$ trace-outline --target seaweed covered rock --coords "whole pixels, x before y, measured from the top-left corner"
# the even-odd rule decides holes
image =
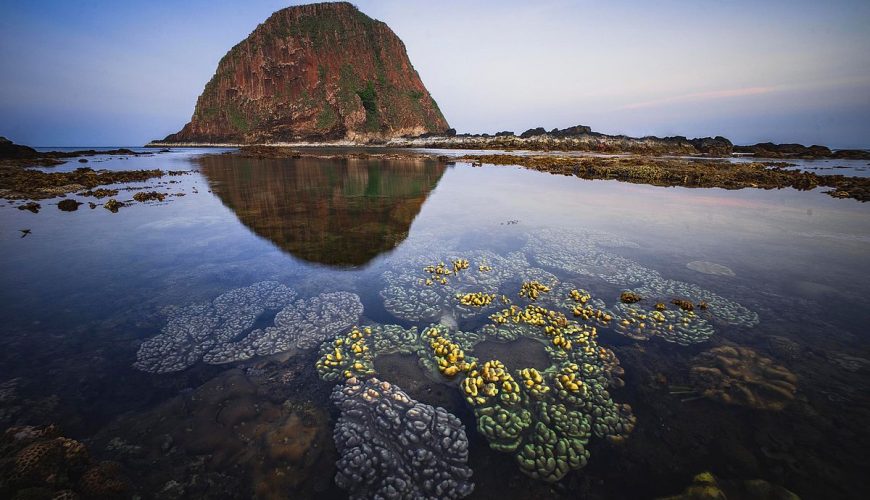
[[[795,397],[797,378],[791,371],[747,347],[723,345],[704,352],[695,359],[691,372],[692,383],[706,397],[729,404],[741,405],[763,410],[781,410]]]
[[[72,199],[65,199],[58,202],[58,209],[62,211],[68,211],[66,212],[76,211],[82,203]]]
[[[401,498],[454,499],[462,498],[472,493],[471,470],[467,465],[468,455],[468,442],[464,428],[459,419],[444,410],[414,401],[398,387],[374,378],[366,380],[351,378],[333,390],[332,400],[342,413],[335,426],[334,435],[336,446],[341,456],[337,463],[336,484],[348,491],[352,499],[374,498],[397,499]]]

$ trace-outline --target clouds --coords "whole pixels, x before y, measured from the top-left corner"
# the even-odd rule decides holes
[[[761,140],[827,142],[834,146],[866,146],[870,131],[870,5],[866,2],[655,2],[495,1],[491,2],[356,1],[362,11],[389,24],[404,41],[412,61],[452,126],[462,131],[491,132],[507,129],[521,131],[534,126],[561,127],[582,123],[602,131],[634,134],[723,135],[742,142]],[[42,2],[35,6],[25,2],[8,7],[0,24],[0,66],[16,70],[0,73],[0,133],[33,144],[83,144],[98,136],[106,144],[137,144],[178,130],[191,116],[196,98],[224,53],[285,2],[278,1],[242,2],[193,0],[189,2]]]

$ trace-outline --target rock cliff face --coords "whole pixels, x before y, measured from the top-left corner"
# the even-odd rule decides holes
[[[348,2],[312,4],[285,8],[276,12],[222,58],[214,75],[199,98],[191,121],[179,132],[165,138],[163,142],[234,143],[258,143],[349,139],[357,141],[444,132],[449,126],[409,60],[403,43],[385,23],[369,18]]]

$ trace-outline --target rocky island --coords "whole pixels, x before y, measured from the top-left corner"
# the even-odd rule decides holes
[[[728,157],[734,154],[763,158],[803,158],[870,159],[870,152],[859,150],[833,151],[825,146],[763,143],[739,147],[723,136],[697,138],[612,135],[596,132],[586,125],[550,129],[535,127],[518,134],[510,130],[491,134],[458,134],[451,128],[411,63],[402,40],[383,22],[370,18],[348,2],[336,2],[287,7],[276,12],[225,54],[197,101],[191,121],[179,131],[147,146],[333,145],[342,146],[362,145],[413,148],[556,151],[582,151],[607,154],[623,154]]]
[[[446,132],[450,127],[408,58],[404,44],[386,24],[368,17],[349,2],[312,4],[285,8],[274,13],[221,59],[215,73],[198,99],[191,121],[180,131],[152,144],[218,143],[226,144],[345,140],[359,142],[403,136]]]

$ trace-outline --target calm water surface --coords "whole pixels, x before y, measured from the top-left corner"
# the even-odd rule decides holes
[[[135,494],[145,497],[344,497],[333,482],[335,455],[331,430],[337,415],[329,403],[331,383],[321,380],[314,368],[319,349],[293,349],[226,364],[209,364],[198,358],[172,372],[136,368],[137,354],[181,309],[263,281],[278,281],[306,299],[337,290],[357,294],[364,307],[359,323],[424,327],[438,321],[466,331],[477,330],[487,317],[466,318],[446,307],[430,318],[415,318],[384,302],[392,277],[417,274],[424,279],[423,265],[459,256],[495,267],[510,255],[563,284],[585,289],[613,310],[623,289],[642,289],[647,279],[671,280],[741,307],[753,320],[739,321],[705,312],[712,333],[688,345],[627,337],[612,326],[599,329],[599,343],[613,350],[621,361],[626,386],[610,390],[613,401],[630,404],[638,423],[622,443],[591,438],[589,464],[553,486],[522,475],[512,454],[492,451],[475,428],[475,417],[455,384],[427,373],[412,355],[387,354],[374,360],[379,376],[397,384],[419,401],[443,406],[461,418],[469,434],[476,498],[592,497],[649,498],[680,493],[697,473],[709,471],[733,483],[760,478],[808,498],[860,498],[868,471],[870,359],[870,206],[813,192],[668,188],[562,177],[516,168],[419,161],[337,160],[250,160],[203,150],[179,150],[152,156],[90,159],[90,168],[190,170],[192,174],[132,185],[185,194],[156,204],[133,204],[115,213],[83,205],[75,212],[61,212],[47,199],[38,215],[0,205],[0,319],[0,426],[58,424],[67,436],[86,442],[93,457],[119,462]],[[782,395],[764,393],[765,382],[780,382],[782,369],[793,374],[793,388],[778,409],[728,403],[701,388],[691,369],[704,364],[706,350],[724,345],[752,350],[777,370],[750,373],[759,401],[782,400]],[[523,339],[511,343],[485,342],[472,351],[482,359],[501,359],[510,371],[534,365],[544,371],[551,363],[540,342]],[[499,293],[516,293],[526,269],[519,269],[499,287]],[[260,317],[231,342],[274,322],[274,315]],[[596,257],[594,270],[571,264]],[[620,269],[635,272],[634,284],[621,279]],[[803,162],[801,168],[826,168],[834,164]],[[129,200],[136,191],[122,191],[118,199]],[[73,161],[56,170],[81,167]],[[287,446],[275,452],[276,438]]]

